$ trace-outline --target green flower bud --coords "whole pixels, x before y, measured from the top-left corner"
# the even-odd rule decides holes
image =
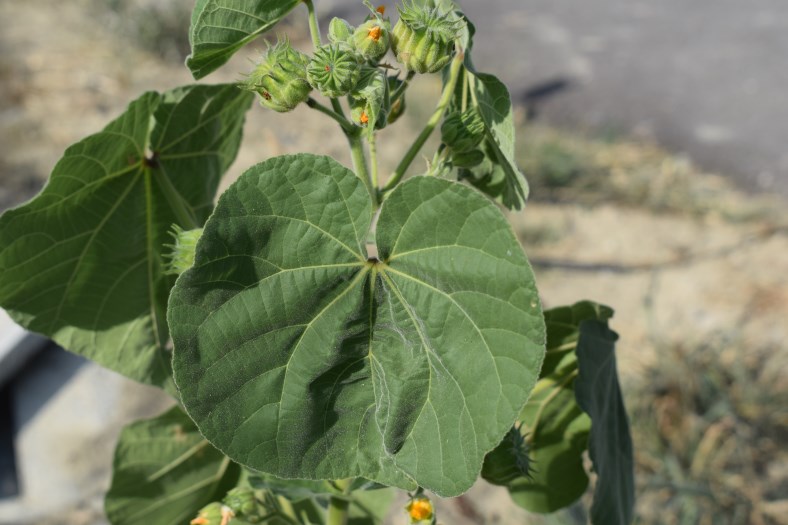
[[[480,144],[484,137],[485,129],[484,123],[478,111],[474,108],[469,108],[463,112],[453,112],[444,119],[441,128],[442,141],[455,152],[461,153],[470,151],[474,149]]]
[[[352,41],[354,47],[363,58],[372,62],[376,62],[382,58],[388,50],[390,45],[390,23],[377,16],[358,27],[353,34]]]
[[[195,255],[195,250],[197,242],[202,235],[203,229],[199,228],[190,230],[183,230],[179,225],[173,225],[170,233],[175,238],[175,244],[165,245],[170,251],[164,256],[169,259],[165,273],[179,275],[190,268],[193,264]]]
[[[511,428],[499,445],[485,456],[481,474],[484,479],[492,484],[505,486],[518,477],[530,478],[531,461],[528,455],[528,446],[518,426]]]
[[[471,168],[479,165],[484,161],[485,157],[484,153],[479,148],[465,152],[453,152],[451,155],[451,160],[453,165],[460,168]]]
[[[371,126],[375,129],[383,129],[387,123],[387,116],[389,111],[388,104],[389,95],[388,90],[389,85],[384,72],[377,68],[369,66],[364,66],[360,79],[355,91],[350,95],[349,100],[351,111],[351,119],[357,124],[363,127]]]
[[[330,98],[334,98],[346,95],[354,89],[359,79],[361,72],[361,59],[355,52],[340,44],[329,44],[321,47],[316,51],[314,56],[307,66],[307,78],[310,84],[324,95]]]
[[[403,8],[398,8],[400,17],[391,34],[391,44],[397,60],[409,71],[414,71],[418,73],[434,73],[440,70],[449,63],[452,58],[455,40],[459,37],[463,22],[451,13],[444,13],[437,7],[418,6],[413,3],[409,5],[403,0]]]
[[[229,509],[218,502],[213,502],[201,509],[198,514],[197,517],[190,521],[190,525],[220,525],[228,521],[225,518],[228,514]]]
[[[336,17],[334,17],[329,24],[328,34],[328,38],[331,43],[338,44],[350,44],[351,38],[353,37],[354,29],[346,20]]]
[[[307,81],[306,72],[306,67],[309,62],[308,56],[292,48],[288,40],[282,40],[270,49],[245,81],[240,84],[241,88],[258,93],[262,105],[278,112],[287,112],[292,110],[300,103],[307,99],[312,88]]]
[[[399,119],[406,109],[406,104],[405,93],[402,93],[397,99],[392,101],[388,116],[388,124],[392,124]],[[393,95],[403,82],[403,81],[395,77],[389,77],[388,81],[389,83],[389,90]]]
[[[252,489],[246,488],[234,488],[228,492],[222,502],[233,512],[235,516],[251,523],[258,522],[267,514],[258,502]]]

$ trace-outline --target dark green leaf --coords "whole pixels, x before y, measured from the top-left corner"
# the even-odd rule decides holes
[[[235,157],[240,143],[244,115],[253,97],[229,85],[184,87],[164,94],[148,93],[132,103],[124,114],[101,131],[68,148],[42,192],[30,202],[0,217],[0,303],[20,325],[51,337],[63,347],[139,381],[160,385],[171,385],[170,352],[164,349],[169,337],[165,319],[166,300],[175,278],[165,273],[164,246],[174,241],[168,232],[174,222],[187,229],[203,223],[210,212],[219,180]]]
[[[596,525],[627,525],[633,521],[634,495],[633,449],[626,410],[624,406],[616,370],[615,343],[618,337],[603,321],[586,320],[580,324],[580,337],[577,348],[577,356],[580,372],[575,387],[578,404],[590,415],[593,422],[589,439],[589,453],[598,477],[591,514],[592,523]]]
[[[608,307],[587,301],[583,301],[570,306],[551,309],[544,312],[547,331],[547,350],[539,381],[520,416],[521,426],[520,431],[525,435],[530,447],[529,452],[532,468],[531,477],[522,477],[510,483],[510,490],[513,500],[519,505],[533,512],[547,513],[568,506],[583,494],[588,484],[588,478],[583,467],[582,456],[587,448],[591,420],[575,401],[575,384],[578,373],[578,364],[575,352],[580,336],[579,326],[586,320],[606,321],[614,313]]]
[[[160,416],[128,425],[122,432],[115,453],[112,483],[105,500],[105,507],[108,518],[113,525],[147,525],[151,524],[182,525],[194,517],[201,508],[212,501],[221,499],[239,480],[241,469],[213,447],[200,435],[192,421],[177,406]]]
[[[399,185],[384,202],[376,233],[380,260],[368,258],[365,245],[373,210],[365,186],[352,172],[327,157],[300,155],[274,158],[249,170],[223,195],[198,244],[194,267],[180,276],[171,299],[169,317],[175,343],[174,374],[185,406],[206,437],[231,457],[252,468],[286,478],[336,479],[359,476],[412,490],[415,482],[442,495],[456,495],[468,489],[478,476],[483,458],[512,424],[536,380],[543,357],[544,324],[530,267],[504,216],[489,200],[464,185],[421,176]]]
[[[299,4],[302,0],[197,0],[192,16],[189,34],[192,52],[186,62],[195,79],[200,79],[215,70],[228,61],[233,54],[263,33],[270,29],[295,7]]]

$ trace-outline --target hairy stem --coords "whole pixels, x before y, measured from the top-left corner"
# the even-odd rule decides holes
[[[354,133],[355,125],[349,121],[341,114],[321,104],[312,97],[308,98],[306,103],[309,107],[318,111],[330,117],[339,123],[345,133],[350,134]]]
[[[322,44],[321,39],[319,25],[315,10],[314,5],[312,0],[302,0],[306,6],[308,11],[308,15],[310,32],[315,49],[319,48]]]
[[[367,187],[374,204],[378,206],[378,200],[377,189],[373,186],[364,151],[361,135],[358,130],[354,133],[347,134],[348,141],[350,146],[354,170],[358,177],[362,179]]]
[[[368,141],[369,145],[370,160],[371,170],[371,183],[373,188],[377,193],[378,187],[378,163],[377,154],[376,137],[377,133],[373,131],[369,135]]]
[[[448,81],[444,87],[442,95],[434,112],[421,132],[395,170],[391,178],[385,186],[384,191],[389,191],[395,187],[400,181],[416,156],[435,128],[442,118],[452,98],[463,61],[464,53],[458,52],[451,65],[449,77]]]

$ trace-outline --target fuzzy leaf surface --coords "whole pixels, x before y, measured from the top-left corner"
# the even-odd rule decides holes
[[[213,447],[200,435],[194,424],[179,407],[175,407],[156,418],[132,423],[124,428],[115,451],[112,485],[105,499],[105,510],[112,525],[147,525],[153,523],[165,525],[180,525],[190,521],[204,505],[222,498],[239,480],[241,469]]]
[[[252,97],[230,85],[184,87],[163,94],[148,92],[132,103],[127,111],[101,131],[69,147],[54,169],[47,186],[31,201],[4,214],[0,219],[0,304],[22,326],[50,337],[65,348],[133,379],[161,386],[171,385],[170,352],[164,348],[169,337],[165,319],[167,297],[175,279],[165,273],[164,247],[173,241],[168,232],[174,223],[187,229],[203,222],[210,212],[220,178],[235,158],[240,142],[244,117]]]
[[[466,185],[420,176],[398,186],[385,201],[375,230],[380,260],[368,258],[365,243],[372,219],[372,207],[365,185],[350,171],[329,158],[303,154],[272,159],[248,170],[221,198],[197,246],[195,265],[180,277],[171,297],[169,319],[175,344],[174,371],[184,405],[205,436],[230,457],[251,468],[284,478],[337,479],[360,476],[389,485],[412,489],[417,484],[447,497],[465,492],[478,477],[484,455],[494,447],[514,421],[535,382],[544,356],[544,324],[530,266],[505,218],[494,204]]]
[[[195,79],[200,79],[217,69],[228,61],[234,53],[274,26],[295,7],[299,4],[302,0],[197,0],[192,15],[189,36],[191,47],[191,53],[186,62]]]

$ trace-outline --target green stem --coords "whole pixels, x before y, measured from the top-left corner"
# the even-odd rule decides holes
[[[312,39],[315,49],[319,48],[322,44],[321,39],[319,25],[315,10],[314,5],[312,0],[303,0],[308,10],[309,26]]]
[[[458,52],[451,65],[448,83],[444,87],[442,95],[434,112],[421,132],[395,170],[391,178],[385,186],[384,191],[389,191],[395,187],[400,181],[412,162],[442,118],[452,98],[463,61],[464,55],[462,52]]]
[[[368,139],[370,156],[371,174],[371,181],[373,189],[377,192],[378,188],[378,162],[377,155],[376,136],[376,132],[372,131],[369,135]]]
[[[201,227],[197,221],[191,208],[186,202],[179,192],[174,187],[161,164],[158,164],[155,170],[160,171],[160,175],[156,174],[152,168],[147,171],[151,173],[161,189],[167,201],[181,226],[185,229],[195,229]]]
[[[358,177],[362,179],[367,187],[374,204],[377,206],[378,202],[377,190],[372,183],[371,177],[363,147],[360,131],[360,128],[357,132],[347,134],[348,141],[350,146],[354,170]]]
[[[543,412],[546,407],[554,398],[560,394],[562,390],[569,382],[573,380],[579,375],[579,371],[576,369],[571,372],[559,383],[554,383],[554,390],[541,401],[528,435],[526,439],[531,444],[536,435]]]
[[[346,525],[348,520],[348,513],[350,502],[348,499],[338,496],[330,496],[326,525]],[[352,479],[334,480],[335,486],[345,494],[349,493],[350,486]]]
[[[410,71],[402,83],[398,87],[390,96],[390,104],[393,105],[404,93],[409,86],[410,82],[415,76],[415,71]]]
[[[355,126],[342,115],[323,105],[311,97],[308,98],[306,103],[309,107],[327,115],[339,123],[345,133],[354,133]]]

